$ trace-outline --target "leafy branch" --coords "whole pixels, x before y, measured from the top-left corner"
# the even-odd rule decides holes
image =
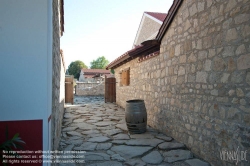
[[[15,149],[23,149],[23,144],[27,144],[19,137],[19,133],[17,133],[12,137],[14,138],[9,139],[8,126],[6,126],[5,135],[6,141],[1,144],[0,145],[0,152],[1,154],[0,156],[0,160],[4,165],[8,165],[5,163],[3,163],[4,158],[3,157],[3,150],[8,151],[12,151],[14,146]],[[17,153],[13,153],[9,154],[8,152],[8,155],[17,156],[19,155]]]

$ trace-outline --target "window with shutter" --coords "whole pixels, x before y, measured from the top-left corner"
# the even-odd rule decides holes
[[[130,83],[130,72],[129,68],[127,69],[126,69],[120,72],[120,86],[128,86]]]

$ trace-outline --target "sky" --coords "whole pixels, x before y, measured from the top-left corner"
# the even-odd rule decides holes
[[[68,67],[71,62],[78,60],[83,61],[90,68],[90,62],[101,56],[105,56],[105,58],[111,62],[127,51],[131,49],[144,12],[146,11],[151,12],[167,13],[173,2],[173,0],[64,0],[64,27],[65,31],[61,39],[61,48],[64,53],[65,66]]]

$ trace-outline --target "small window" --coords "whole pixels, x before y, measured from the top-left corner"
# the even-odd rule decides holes
[[[128,69],[122,70],[120,73],[120,86],[128,86],[130,83],[130,72],[129,67]]]

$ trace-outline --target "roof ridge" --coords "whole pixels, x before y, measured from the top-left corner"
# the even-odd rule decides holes
[[[162,22],[164,21],[164,20],[167,15],[167,13],[153,12],[144,12],[144,14],[146,14]]]
[[[166,14],[168,13],[156,12],[150,12],[146,11],[143,13],[155,13],[162,14]]]

